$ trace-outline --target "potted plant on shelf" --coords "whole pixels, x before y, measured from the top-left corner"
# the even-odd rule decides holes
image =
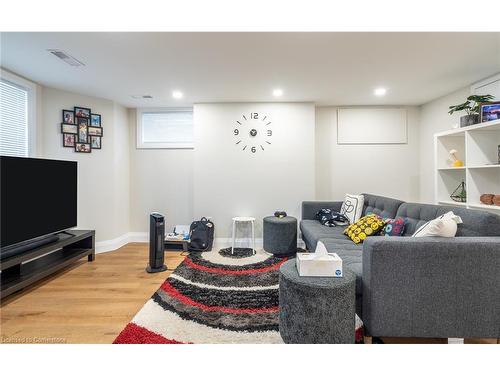
[[[467,98],[466,102],[458,105],[450,106],[448,112],[450,115],[456,112],[465,111],[466,115],[460,117],[460,127],[463,127],[475,124],[480,123],[480,103],[486,103],[491,102],[495,97],[491,95],[472,95]]]

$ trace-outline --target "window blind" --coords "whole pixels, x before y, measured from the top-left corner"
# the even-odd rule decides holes
[[[2,79],[0,82],[0,155],[27,157],[29,152],[28,141],[28,91],[14,84]]]

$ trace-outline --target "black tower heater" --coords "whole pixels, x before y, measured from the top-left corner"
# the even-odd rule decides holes
[[[158,213],[152,213],[150,216],[150,236],[149,263],[145,270],[149,273],[153,273],[160,272],[167,270],[167,268],[164,264],[164,244],[165,224],[165,220],[164,216]]]

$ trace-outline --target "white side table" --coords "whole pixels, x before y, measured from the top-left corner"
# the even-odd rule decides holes
[[[232,244],[231,253],[234,254],[235,243],[236,229],[236,225],[239,223],[251,223],[252,239],[253,249],[252,249],[254,254],[256,253],[255,244],[255,235],[254,226],[255,218],[251,217],[233,217],[232,220],[233,220],[232,237]]]

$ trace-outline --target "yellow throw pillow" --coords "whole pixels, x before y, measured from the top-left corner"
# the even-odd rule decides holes
[[[381,218],[375,214],[371,214],[361,218],[356,222],[350,225],[344,230],[344,234],[346,234],[353,242],[357,244],[362,242],[369,236],[376,234],[385,226],[385,222]]]

